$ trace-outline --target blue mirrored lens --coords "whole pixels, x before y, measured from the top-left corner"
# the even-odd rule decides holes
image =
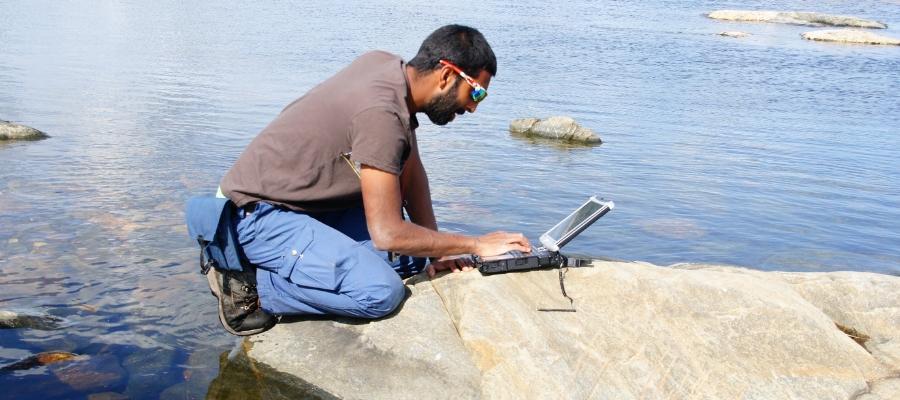
[[[482,89],[473,89],[471,93],[471,94],[473,101],[478,102],[482,101],[487,95],[487,94],[486,90]]]

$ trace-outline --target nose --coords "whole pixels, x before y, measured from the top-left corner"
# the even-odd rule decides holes
[[[469,104],[466,105],[466,110],[470,113],[474,113],[476,110],[478,105],[479,104],[473,101],[470,101]]]

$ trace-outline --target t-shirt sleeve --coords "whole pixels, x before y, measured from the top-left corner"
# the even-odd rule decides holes
[[[352,144],[351,157],[354,162],[371,166],[399,176],[410,148],[408,132],[395,112],[382,108],[371,108],[358,113],[353,119],[350,135]]]

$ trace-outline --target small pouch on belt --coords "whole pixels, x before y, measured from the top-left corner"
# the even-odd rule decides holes
[[[190,198],[187,203],[186,214],[186,222],[190,236],[197,241],[201,248],[201,273],[206,274],[210,268],[238,271],[242,270],[242,263],[243,257],[232,221],[236,213],[236,206],[229,199],[206,196]]]

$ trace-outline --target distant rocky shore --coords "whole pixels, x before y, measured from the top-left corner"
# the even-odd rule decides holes
[[[877,34],[867,31],[852,29],[840,29],[838,30],[822,30],[807,32],[800,35],[804,39],[818,41],[835,42],[880,45],[900,45],[900,39]]]
[[[636,262],[595,261],[586,267],[570,268],[562,274],[569,301],[562,294],[558,269],[485,276],[475,272],[442,275],[431,281],[420,275],[406,281],[411,294],[395,315],[376,321],[318,319],[285,323],[244,343],[250,369],[271,382],[259,387],[292,388],[314,398],[387,399],[450,398],[454,399],[593,398],[713,398],[900,399],[900,277],[862,272],[807,273],[765,272],[725,266],[684,264],[665,267]]]
[[[850,16],[833,15],[813,12],[735,10],[718,10],[706,14],[709,18],[728,21],[780,23],[813,26],[828,26],[875,29],[886,29],[887,25],[881,22]],[[900,39],[877,34],[859,29],[834,29],[804,32],[801,37],[808,40],[858,44],[881,45],[900,45]],[[718,34],[722,36],[739,38],[749,36],[748,32],[726,31]]]
[[[721,20],[748,22],[760,22],[781,23],[814,26],[825,26],[848,27],[882,29],[886,29],[887,25],[880,22],[849,16],[832,15],[814,12],[772,11],[740,10],[717,10],[706,15],[710,18]]]

